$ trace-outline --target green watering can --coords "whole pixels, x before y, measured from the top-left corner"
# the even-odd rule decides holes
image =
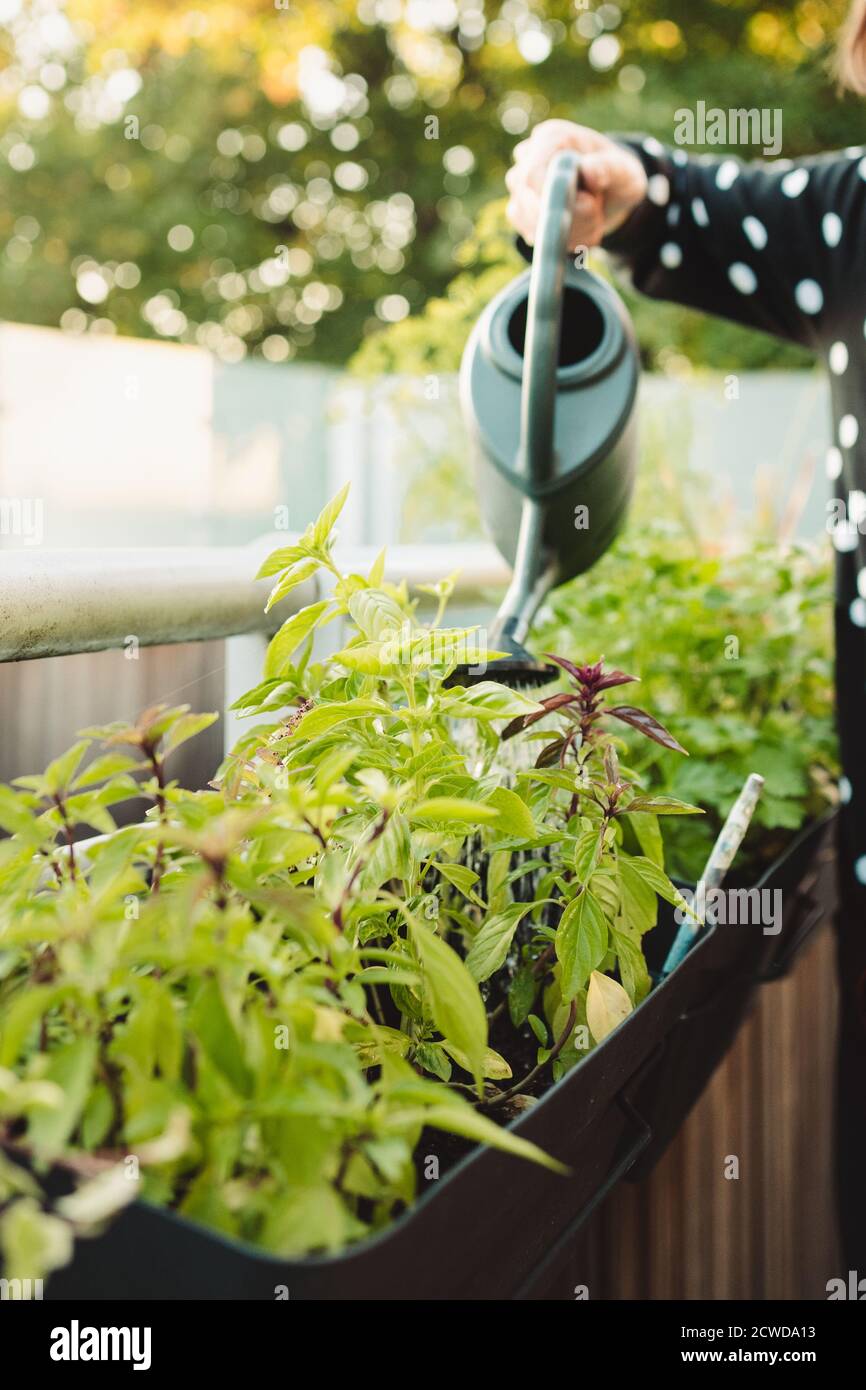
[[[532,265],[492,300],[473,330],[463,355],[460,378],[461,405],[474,446],[477,486],[482,516],[496,546],[513,569],[513,579],[488,638],[490,648],[510,653],[506,661],[490,662],[486,673],[514,684],[538,684],[552,677],[553,669],[534,661],[522,646],[535,612],[549,589],[589,569],[608,548],[624,520],[632,490],[636,463],[636,425],[634,409],[640,364],[631,322],[619,296],[603,279],[576,265],[566,250],[581,160],[574,152],[562,152],[552,161],[545,184]],[[466,680],[466,669],[454,674]]]

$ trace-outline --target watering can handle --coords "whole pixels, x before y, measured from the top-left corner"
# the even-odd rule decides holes
[[[521,399],[520,438],[515,470],[524,494],[512,579],[497,616],[493,637],[522,643],[541,600],[556,581],[557,564],[544,547],[545,510],[540,491],[552,475],[556,388],[566,260],[574,199],[577,190],[580,159],[575,151],[561,151],[552,161],[545,180],[529,285]]]
[[[536,487],[549,481],[553,470],[553,442],[558,360],[568,239],[579,178],[580,156],[574,151],[561,151],[552,160],[545,180],[538,223],[538,233],[531,267],[525,338],[519,450],[517,460],[517,472],[527,493],[532,495]]]

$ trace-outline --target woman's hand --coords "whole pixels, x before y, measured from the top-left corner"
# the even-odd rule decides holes
[[[590,128],[560,120],[548,120],[536,126],[529,137],[515,147],[513,164],[505,179],[510,195],[507,213],[510,222],[527,243],[533,244],[539,212],[541,194],[549,165],[554,156],[563,149],[581,153],[580,190],[577,195],[569,241],[569,250],[598,245],[603,237],[621,225],[647,194],[647,178],[640,160],[629,150]]]

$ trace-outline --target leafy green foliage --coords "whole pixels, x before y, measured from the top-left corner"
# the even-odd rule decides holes
[[[655,924],[658,898],[679,900],[663,866],[657,816],[681,817],[693,809],[673,799],[645,797],[617,760],[619,708],[605,701],[631,676],[565,661],[573,693],[547,705],[490,681],[469,690],[445,685],[471,632],[423,623],[405,586],[384,584],[380,561],[369,575],[342,575],[333,562],[330,533],[346,494],[342,493],[296,544],[266,562],[278,603],[298,565],[330,572],[332,598],[287,621],[291,637],[270,646],[266,679],[238,703],[254,722],[205,791],[184,791],[167,774],[171,751],[215,717],[157,705],[135,721],[91,729],[43,773],[1,790],[0,819],[11,835],[0,843],[0,1239],[10,1269],[32,1261],[31,1278],[67,1259],[71,1241],[139,1194],[282,1256],[337,1249],[385,1223],[413,1199],[417,1178],[414,1156],[423,1130],[442,1130],[560,1170],[562,1165],[506,1127],[512,1096],[549,1084],[580,1058],[565,1044],[586,1013],[589,987],[599,1040],[650,988],[640,938]],[[322,663],[310,658],[311,637],[332,616],[345,623],[344,648]],[[74,1174],[78,1190],[52,1205],[35,1178],[52,1165]],[[110,807],[133,794],[153,803],[143,824],[116,830]],[[637,725],[658,747],[679,745],[646,715]],[[536,1064],[526,1073],[520,1043],[536,1050]],[[77,842],[80,826],[97,826],[99,839]],[[501,733],[507,721],[510,763],[502,761]]]
[[[668,869],[678,878],[691,882],[699,875],[717,832],[750,771],[761,773],[767,783],[738,863],[738,872],[753,874],[776,855],[794,832],[835,804],[836,748],[833,709],[831,614],[832,584],[828,558],[804,546],[755,542],[740,552],[720,553],[692,536],[669,515],[657,520],[643,512],[591,573],[552,593],[535,641],[554,650],[580,650],[641,671],[641,696],[659,716],[674,723],[689,751],[689,760],[670,760],[659,745],[624,729],[630,763],[639,771],[651,795],[634,801],[631,821],[645,855],[652,858],[643,810],[676,814],[669,797],[700,805],[707,815],[667,821],[665,839]]]

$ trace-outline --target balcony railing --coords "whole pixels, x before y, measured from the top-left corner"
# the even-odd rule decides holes
[[[266,640],[287,617],[324,594],[327,576],[313,578],[294,590],[267,615],[263,609],[272,580],[254,580],[261,561],[273,548],[290,544],[293,537],[281,532],[244,547],[50,550],[24,549],[0,554],[0,663],[125,648],[132,642],[141,647],[226,638],[225,706],[260,679]],[[508,571],[497,551],[489,544],[393,546],[387,554],[386,579],[406,582],[411,589],[459,571],[454,597],[458,603],[478,603],[508,580]],[[336,559],[343,571],[365,573],[377,555],[373,547],[337,548]],[[240,730],[234,716],[225,713],[225,744],[230,747]],[[327,631],[329,645],[341,637],[335,626]]]
[[[262,559],[274,548],[292,543],[290,537],[282,533],[239,548],[169,548],[44,551],[23,549],[0,554],[0,663],[116,648],[133,638],[142,646],[210,640],[254,633],[267,637],[295,610],[315,600],[321,591],[315,579],[300,585],[268,615],[263,608],[272,581],[252,579]],[[507,582],[507,568],[491,545],[395,546],[388,552],[386,578],[394,582],[404,579],[410,586],[433,582],[459,569],[456,597],[470,601]],[[370,547],[337,552],[338,563],[347,571],[362,572],[373,564],[376,552]]]

